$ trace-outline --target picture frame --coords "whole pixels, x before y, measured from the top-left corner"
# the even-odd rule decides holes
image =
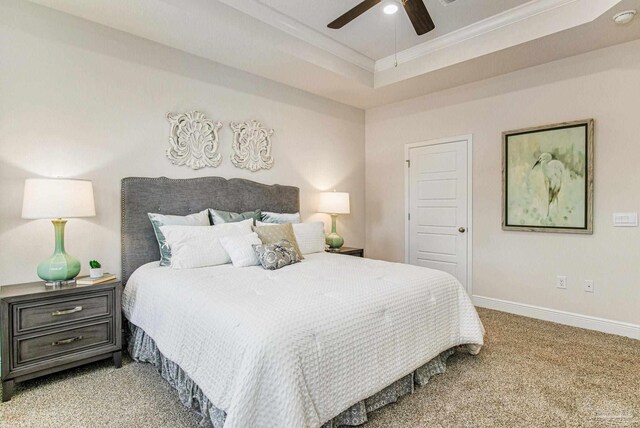
[[[593,233],[594,152],[594,119],[588,119],[502,132],[502,230],[513,231],[589,234]]]

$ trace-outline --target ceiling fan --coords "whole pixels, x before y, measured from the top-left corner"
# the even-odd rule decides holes
[[[422,35],[434,29],[435,25],[427,10],[422,0],[386,0],[385,13],[392,14],[396,12],[400,4],[403,6],[417,34]],[[362,14],[383,1],[384,0],[365,0],[360,3],[327,25],[329,28],[336,29],[341,28]]]

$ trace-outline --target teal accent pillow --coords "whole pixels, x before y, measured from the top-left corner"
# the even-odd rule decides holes
[[[265,223],[280,224],[296,223],[300,223],[300,213],[292,213],[294,214],[286,213],[262,212],[262,218],[258,219]]]
[[[228,223],[239,222],[248,219],[254,219],[254,225],[256,220],[260,220],[262,216],[261,210],[250,211],[241,213],[230,212],[221,210],[209,209],[209,213],[211,217],[212,224],[215,225],[224,223]]]
[[[169,215],[154,213],[148,213],[148,216],[153,226],[156,237],[159,247],[161,259],[160,260],[160,266],[169,266],[171,263],[171,250],[167,242],[165,237],[160,228],[161,226],[172,225],[195,226],[211,226],[207,209],[198,213],[185,216]]]

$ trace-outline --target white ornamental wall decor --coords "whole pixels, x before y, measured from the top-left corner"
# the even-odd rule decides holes
[[[220,165],[222,157],[219,151],[219,143],[218,130],[222,127],[222,123],[207,119],[203,113],[196,111],[184,113],[168,113],[167,117],[172,126],[169,139],[170,147],[166,152],[168,159],[175,165],[185,165],[195,170],[207,167],[216,167]]]
[[[274,160],[271,154],[271,142],[270,138],[273,134],[275,130],[266,128],[257,121],[252,120],[245,122],[230,122],[230,126],[234,133],[232,145],[233,152],[231,156],[231,160],[234,165],[239,168],[244,168],[254,172],[263,169],[269,169],[273,166]]]

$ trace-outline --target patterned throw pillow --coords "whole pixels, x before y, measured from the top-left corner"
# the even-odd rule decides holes
[[[286,240],[282,240],[276,243],[257,245],[253,245],[254,250],[260,263],[264,269],[271,270],[275,270],[294,263],[300,262],[300,258],[297,252],[291,243]]]
[[[300,260],[304,259],[301,251],[298,245],[293,228],[291,224],[273,224],[275,225],[253,227],[253,231],[257,233],[260,239],[263,244],[269,244],[276,243],[282,240],[287,240],[293,247],[297,253]]]
[[[262,215],[261,210],[250,211],[241,213],[230,212],[221,210],[209,209],[209,211],[213,225],[224,223],[228,223],[237,222],[247,219],[253,219],[259,221]]]
[[[160,266],[169,266],[171,263],[171,250],[166,241],[165,237],[160,229],[163,226],[173,225],[192,226],[209,226],[210,224],[208,210],[203,210],[201,212],[185,216],[171,215],[167,215],[155,213],[148,213],[148,216],[152,224],[158,242],[161,259],[160,260]]]

